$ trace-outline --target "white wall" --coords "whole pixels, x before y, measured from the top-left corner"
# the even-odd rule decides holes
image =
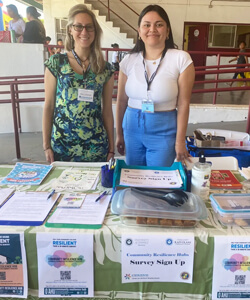
[[[170,21],[174,37],[174,40],[180,49],[182,48],[184,28],[184,22],[207,22],[230,23],[236,23],[249,24],[250,1],[249,3],[244,2],[218,1],[212,1],[212,8],[208,8],[211,0],[160,0],[156,1],[146,0],[126,0],[126,3],[133,9],[137,12],[140,13],[144,7],[150,4],[158,4],[164,8],[168,14]]]
[[[40,44],[22,44],[0,43],[0,50],[1,63],[0,72],[0,77],[11,76],[40,75],[44,73],[44,47]],[[22,128],[24,132],[30,132],[41,131],[41,126],[42,118],[41,120],[43,103],[21,103],[20,106]],[[0,133],[8,133],[14,130],[11,104],[0,104]],[[43,84],[34,84],[30,85],[20,85],[19,90],[25,89],[26,90],[41,89],[45,88]],[[29,94],[20,94],[20,98],[44,97],[44,93]],[[5,91],[9,90],[9,86],[0,86],[0,91]],[[10,99],[10,95],[0,95],[0,99]]]

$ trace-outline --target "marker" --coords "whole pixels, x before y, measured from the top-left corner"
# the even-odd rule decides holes
[[[55,190],[51,190],[53,191],[48,195],[47,200],[48,200],[55,194]]]
[[[104,197],[107,193],[107,191],[105,191],[97,198],[96,198],[95,202],[97,202]]]

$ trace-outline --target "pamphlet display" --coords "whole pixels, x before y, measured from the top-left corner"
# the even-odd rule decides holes
[[[51,170],[54,167],[50,165],[37,164],[25,163],[16,163],[15,167],[14,168],[1,182],[2,185],[7,185],[11,184],[20,185],[39,185],[44,179]]]
[[[1,233],[0,236],[0,297],[4,297],[27,298],[27,293],[28,289],[27,282],[27,269],[26,256],[24,242],[24,233],[16,234],[5,234]]]
[[[214,252],[213,275],[212,295],[212,299],[243,299],[250,298],[250,271],[249,267],[250,263],[250,243],[249,236],[215,236],[214,239]]]
[[[72,297],[76,298],[89,297],[94,297],[93,252],[93,234],[72,234],[44,233],[38,233],[36,236],[37,247],[38,267],[39,293],[39,297],[45,297],[49,298],[54,297]]]

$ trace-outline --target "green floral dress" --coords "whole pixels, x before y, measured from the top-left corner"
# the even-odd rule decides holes
[[[46,61],[45,65],[56,78],[57,82],[56,99],[51,137],[51,146],[54,152],[54,159],[58,161],[74,161],[78,162],[101,161],[106,161],[109,146],[106,131],[103,124],[101,103],[102,99],[103,86],[110,78],[114,72],[113,67],[107,61],[103,73],[97,75],[90,69],[86,75],[86,81],[83,82],[83,76],[74,72],[69,63],[67,54],[55,54]],[[78,101],[78,88],[84,88],[94,90],[94,102]]]

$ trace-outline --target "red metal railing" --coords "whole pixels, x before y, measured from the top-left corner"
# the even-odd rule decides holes
[[[29,90],[25,89],[21,90],[17,87],[20,85],[33,84],[44,84],[44,75],[34,75],[30,76],[28,75],[26,76],[14,76],[0,77],[0,86],[5,86],[9,87],[9,91],[0,91],[0,94],[9,94],[11,99],[6,99],[0,100],[0,104],[3,103],[11,103],[12,107],[13,120],[14,124],[14,129],[16,149],[16,153],[17,159],[21,158],[20,144],[19,139],[19,132],[21,132],[21,123],[19,103],[38,102],[44,101],[44,97],[20,98],[19,96],[20,94],[29,93],[39,93],[44,92],[44,89],[33,89]],[[216,65],[212,66],[196,67],[196,74],[208,75],[214,74],[218,77],[216,79],[204,80],[200,80],[195,82],[195,84],[205,83],[215,83],[214,88],[206,89],[194,89],[193,93],[209,93],[213,92],[214,94],[213,104],[216,104],[216,98],[217,92],[233,91],[246,90],[250,90],[250,86],[242,87],[234,87],[218,88],[218,83],[235,81],[236,82],[245,80],[246,81],[250,81],[250,79],[219,79],[219,75],[227,73],[234,73],[236,69],[228,65]],[[250,102],[249,105],[248,118],[246,132],[250,134]],[[248,68],[237,69],[237,71],[250,72],[250,63],[245,65],[239,65],[242,66],[247,66]],[[108,60],[108,52],[114,50],[109,48],[104,48],[101,50],[105,51],[106,60]],[[129,49],[119,49],[119,51],[129,51]],[[118,79],[118,72],[115,72],[116,79]],[[239,53],[233,53],[234,57]],[[117,85],[115,85],[114,89],[117,89]],[[116,94],[112,95],[115,99]],[[224,70],[220,70],[221,67]],[[218,62],[221,60],[217,60]]]

